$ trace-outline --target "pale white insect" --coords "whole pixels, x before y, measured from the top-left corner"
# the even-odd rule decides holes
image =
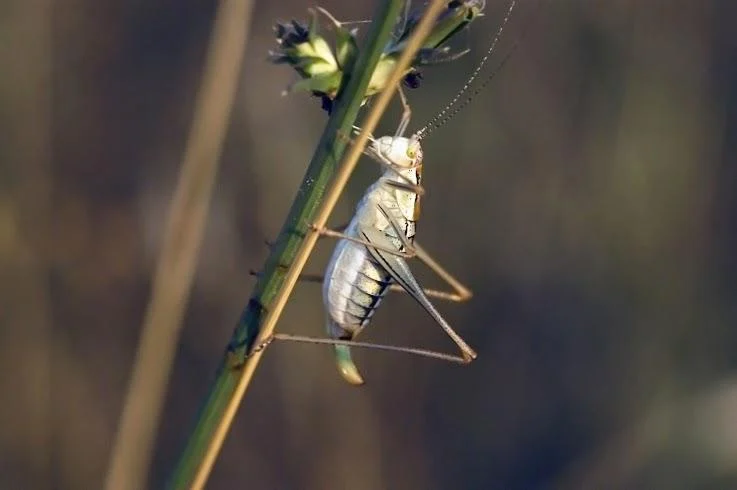
[[[400,86],[398,90],[404,110],[399,126],[394,136],[372,139],[365,153],[386,168],[381,177],[367,189],[349,225],[342,231],[314,228],[321,235],[339,239],[323,277],[302,277],[323,282],[323,298],[327,314],[327,332],[330,338],[318,338],[280,333],[274,334],[254,349],[259,351],[275,340],[281,340],[334,345],[338,369],[345,380],[354,385],[363,384],[363,380],[351,357],[350,346],[363,347],[409,353],[464,364],[476,359],[477,354],[445,320],[428,298],[433,297],[460,302],[468,300],[472,295],[471,291],[440,266],[415,240],[415,227],[420,214],[420,201],[424,191],[421,185],[423,155],[420,140],[434,128],[439,127],[456,114],[472,97],[446,115],[472,83],[491,54],[515,5],[514,0],[487,53],[465,85],[446,108],[419,131],[408,138],[403,136],[411,118],[411,110]],[[367,326],[385,294],[390,289],[405,291],[425,309],[458,347],[460,356],[417,348],[358,342],[353,339]],[[428,266],[452,288],[453,292],[422,289],[405,260],[415,256]],[[478,93],[492,77],[493,72],[474,94]]]

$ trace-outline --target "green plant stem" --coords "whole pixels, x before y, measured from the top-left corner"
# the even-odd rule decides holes
[[[346,141],[338,135],[350,135],[372,74],[383,50],[389,40],[392,29],[404,3],[400,0],[385,0],[380,3],[365,42],[353,68],[345,71],[350,74],[344,81],[333,112],[328,122],[287,218],[249,301],[233,334],[228,348],[210,392],[200,411],[197,422],[177,467],[171,477],[169,488],[187,488],[201,463],[219,422],[235,390],[246,355],[258,336],[262,318],[284,281],[286,267],[290,266],[316,214],[325,191],[346,149]]]

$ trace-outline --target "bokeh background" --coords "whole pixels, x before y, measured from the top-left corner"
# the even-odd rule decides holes
[[[564,0],[522,5],[510,22],[495,61],[519,38],[520,46],[486,91],[424,144],[426,189],[418,240],[476,292],[469,304],[440,304],[441,311],[479,352],[479,360],[465,368],[400,355],[363,351],[355,353],[368,385],[358,390],[343,383],[327,348],[276,343],[266,354],[213,472],[209,488],[283,488],[716,489],[737,488],[737,240],[737,33],[737,5],[732,1]],[[215,0],[70,1],[59,4],[49,1],[4,3],[0,10],[0,271],[0,483],[3,488],[99,488],[103,481],[127,385],[167,211],[188,132],[215,8]],[[159,489],[174,465],[254,280],[248,275],[268,254],[263,241],[276,237],[327,118],[315,98],[279,94],[297,76],[287,68],[266,63],[275,20],[304,19],[309,2],[257,2],[198,269],[178,349],[149,483]],[[423,87],[410,93],[415,129],[444,105],[479,60],[507,7],[503,2],[488,1],[487,15],[454,45],[473,49],[463,60],[427,69]],[[408,298],[397,294],[386,301],[363,339],[451,350],[452,345],[427,315]],[[319,285],[305,284],[297,288],[278,329],[321,336],[324,322]],[[378,169],[370,162],[360,165],[331,222],[344,222]],[[374,2],[321,2],[339,19],[368,19]],[[306,269],[318,273],[325,265],[332,244],[322,241]],[[399,111],[393,107],[378,133],[394,131]],[[436,280],[417,266],[418,275],[429,285]]]

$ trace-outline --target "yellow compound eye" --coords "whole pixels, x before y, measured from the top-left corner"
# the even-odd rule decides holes
[[[411,159],[413,159],[415,158],[417,153],[415,149],[411,148],[408,148],[406,152],[407,157]]]

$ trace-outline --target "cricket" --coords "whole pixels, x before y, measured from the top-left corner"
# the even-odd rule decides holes
[[[420,203],[425,191],[422,186],[423,152],[420,142],[434,130],[444,125],[464,108],[490,81],[511,55],[511,49],[500,63],[462,103],[457,103],[469,89],[492,54],[515,7],[516,0],[512,0],[504,18],[486,53],[464,85],[447,106],[424,126],[409,137],[405,135],[411,119],[411,108],[401,86],[396,87],[403,109],[401,118],[394,136],[370,137],[370,144],[364,153],[383,168],[383,174],[364,193],[349,224],[341,231],[311,226],[321,236],[338,240],[323,276],[301,276],[300,280],[322,282],[322,293],[326,316],[327,339],[284,333],[275,333],[253,348],[252,352],[262,350],[277,340],[315,344],[333,345],[337,369],[348,384],[359,386],[365,382],[352,358],[351,347],[400,352],[461,364],[468,364],[477,358],[477,353],[448,323],[429,299],[433,298],[462,303],[472,298],[472,292],[444,268],[415,240],[417,223],[420,217]],[[457,346],[458,354],[452,354],[414,347],[390,345],[356,341],[357,337],[368,325],[388,291],[399,291],[409,294],[431,317]],[[415,258],[423,263],[448,285],[452,291],[422,288],[410,268],[407,260]]]

